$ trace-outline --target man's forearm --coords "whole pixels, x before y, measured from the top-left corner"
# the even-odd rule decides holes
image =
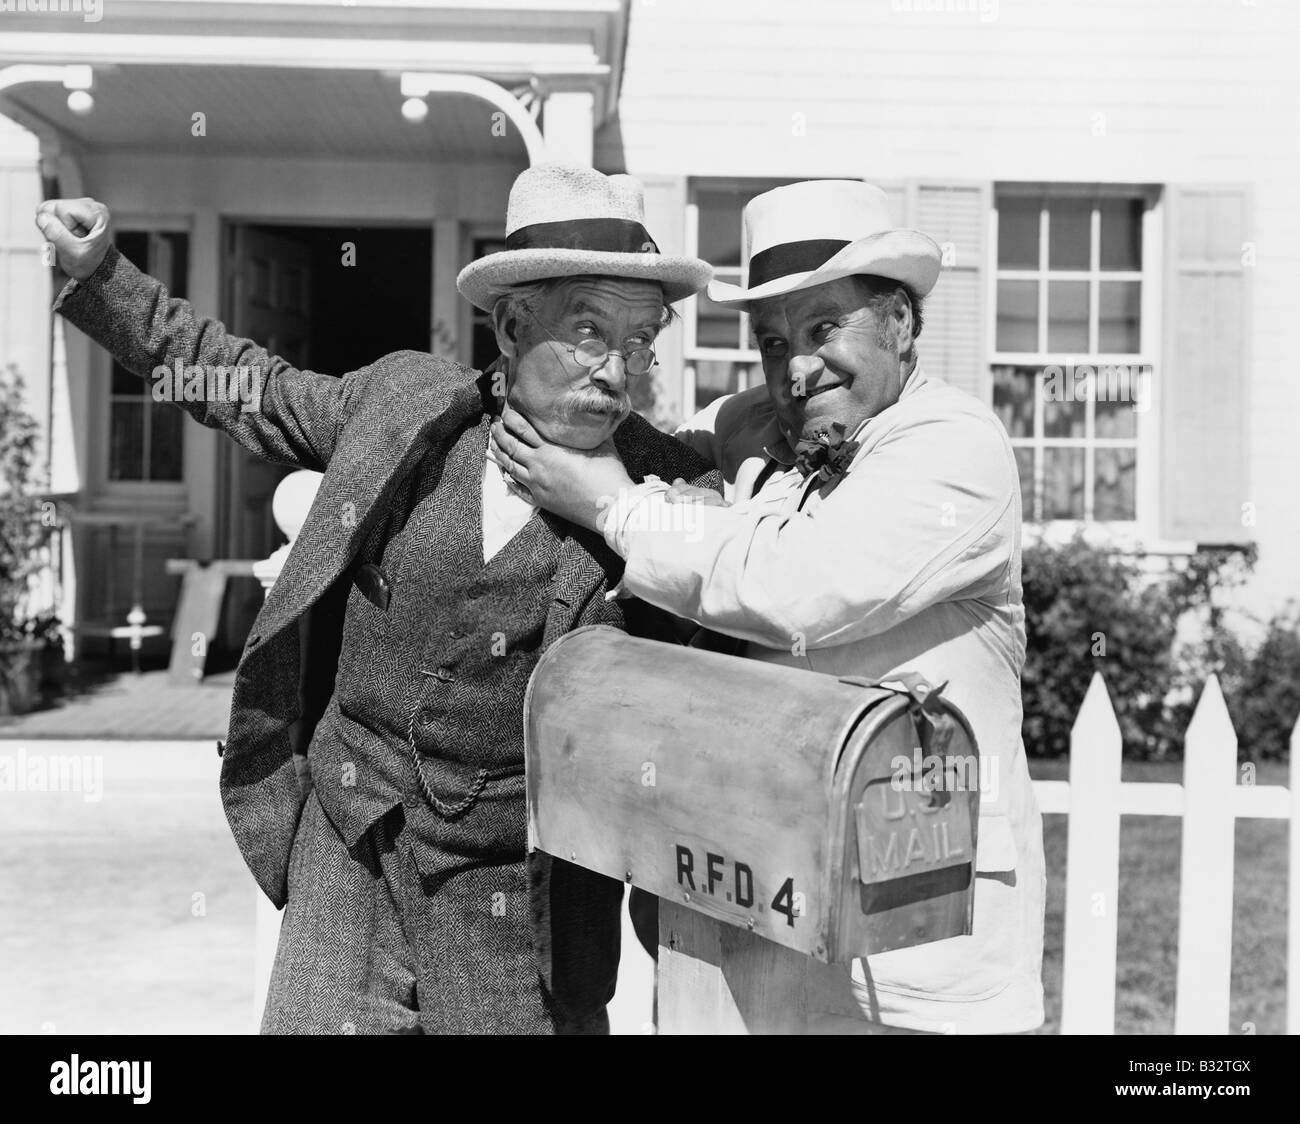
[[[258,457],[322,471],[332,454],[343,412],[343,386],[339,378],[298,370],[251,341],[231,335],[219,321],[198,317],[188,302],[170,298],[162,283],[136,269],[120,252],[111,248],[93,275],[83,281],[71,281],[55,302],[55,310],[111,353],[121,365],[154,385],[155,400],[174,401],[207,427],[221,428]]]

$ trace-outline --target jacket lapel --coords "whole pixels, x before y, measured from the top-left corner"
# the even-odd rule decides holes
[[[590,597],[605,584],[614,586],[621,572],[622,562],[606,545],[601,536],[578,528],[544,511],[540,514],[563,540],[543,636],[543,650],[567,631],[571,631]]]
[[[280,575],[267,597],[257,629],[264,641],[301,615],[327,587],[336,580],[359,550],[374,518],[382,515],[384,497],[429,447],[449,446],[458,426],[481,413],[483,400],[476,381],[451,382],[442,371],[432,371],[426,381],[379,379],[357,406],[344,431],[350,436],[337,447],[311,508]]]

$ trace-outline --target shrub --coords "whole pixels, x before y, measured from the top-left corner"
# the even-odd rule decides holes
[[[44,549],[50,537],[49,521],[42,518],[42,498],[37,489],[37,424],[24,407],[23,380],[12,364],[0,371],[0,709],[11,708],[13,699],[25,700],[29,692],[21,683],[29,677],[30,644],[52,651],[58,646],[58,619],[48,612],[34,612],[31,603],[31,582],[44,564]]]
[[[1171,749],[1166,698],[1177,677],[1172,655],[1180,604],[1165,583],[1150,580],[1134,558],[1088,543],[1081,535],[1061,546],[1040,543],[1024,548],[1022,569],[1027,639],[1026,661],[1022,676],[1025,745],[1031,756],[1059,756],[1068,753],[1070,731],[1095,670],[1104,674],[1128,753],[1145,757],[1161,757]]]
[[[1300,714],[1300,615],[1292,606],[1288,611],[1273,618],[1262,641],[1256,649],[1235,696],[1229,700],[1229,708],[1238,734],[1239,756],[1247,760],[1286,760],[1289,756],[1290,737]]]
[[[1091,544],[1080,536],[1061,546],[1040,543],[1024,548],[1022,573],[1028,650],[1022,676],[1025,748],[1032,757],[1068,754],[1070,730],[1095,670],[1104,675],[1128,757],[1159,759],[1181,756],[1185,732],[1210,673],[1218,677],[1238,739],[1240,760],[1286,760],[1292,730],[1300,713],[1300,607],[1292,606],[1271,620],[1260,641],[1251,648],[1227,625],[1222,594],[1245,581],[1257,558],[1255,547],[1200,550],[1163,575],[1148,574],[1134,557]],[[1199,622],[1199,633],[1190,643],[1176,644],[1179,622],[1189,616]]]

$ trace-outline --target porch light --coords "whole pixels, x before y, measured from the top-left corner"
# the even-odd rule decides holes
[[[73,113],[79,116],[84,116],[90,113],[94,108],[94,97],[85,89],[74,89],[69,92],[67,98],[67,108]]]
[[[409,123],[420,124],[426,119],[428,112],[427,102],[418,97],[410,97],[403,102],[401,110],[403,116]]]

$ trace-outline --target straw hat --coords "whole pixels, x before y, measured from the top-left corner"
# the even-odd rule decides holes
[[[796,183],[757,195],[744,209],[744,228],[748,262],[748,288],[716,281],[709,285],[708,296],[721,305],[737,305],[808,288],[854,274],[873,274],[904,282],[923,297],[937,281],[941,265],[941,248],[927,234],[893,225],[886,194],[875,186],[854,180],[821,180]]]
[[[595,275],[660,281],[668,304],[699,292],[713,276],[709,264],[694,257],[663,255],[644,226],[643,186],[635,177],[621,174],[607,176],[588,167],[547,163],[527,169],[518,176],[510,192],[506,220],[506,250],[483,257],[463,268],[457,279],[458,290],[477,307],[488,311],[511,286],[549,278]]]

